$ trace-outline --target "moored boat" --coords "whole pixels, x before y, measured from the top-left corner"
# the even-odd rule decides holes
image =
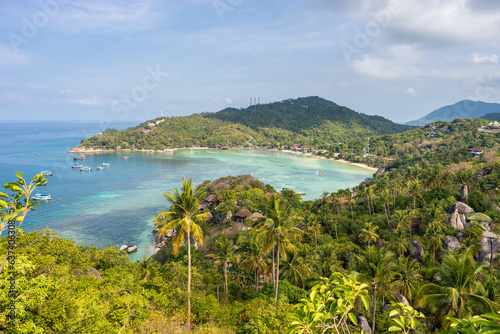
[[[71,167],[74,168],[81,168],[84,166],[81,164],[72,164]]]
[[[85,156],[81,155],[83,156],[73,156],[73,160],[85,160]]]
[[[102,162],[102,166],[106,166],[104,167],[110,166],[110,163],[108,163],[104,162],[103,164]]]
[[[51,176],[54,174],[49,170],[44,170],[46,171],[41,171],[40,174],[42,174],[46,176]]]
[[[130,158],[127,156],[123,156],[125,157],[121,157],[126,160]]]
[[[87,166],[83,166],[80,170],[81,171],[88,171],[89,172],[93,170],[91,168]]]
[[[38,193],[34,195],[33,194],[32,199],[35,200],[39,201],[46,200],[51,200],[51,195],[49,194],[42,194]]]
[[[100,166],[96,167],[96,170],[104,170],[104,167],[103,166]]]

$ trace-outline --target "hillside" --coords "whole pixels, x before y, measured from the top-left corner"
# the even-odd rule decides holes
[[[164,150],[170,148],[198,146],[211,146],[220,145],[233,147],[255,145],[295,144],[321,146],[326,147],[336,142],[355,137],[398,133],[410,129],[410,126],[398,124],[379,116],[371,116],[359,113],[318,97],[308,97],[256,105],[243,109],[228,108],[215,113],[206,113],[180,117],[158,118],[122,131],[107,131],[101,135],[82,140],[79,149],[143,149]]]
[[[498,113],[489,113],[484,115],[479,118],[481,118],[493,121],[500,121],[500,112],[496,112]]]
[[[435,110],[423,117],[413,121],[405,122],[406,125],[420,126],[439,121],[451,121],[458,118],[479,118],[489,113],[500,113],[500,104],[496,103],[488,103],[479,101],[463,100],[452,105],[448,105]]]

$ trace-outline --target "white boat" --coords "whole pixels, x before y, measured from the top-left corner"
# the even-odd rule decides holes
[[[32,199],[35,200],[39,201],[46,200],[51,200],[51,195],[49,194],[42,194],[38,193],[34,195],[33,194]]]
[[[96,167],[96,170],[104,170],[104,167],[103,166],[100,166]]]
[[[85,171],[89,172],[93,170],[91,168],[87,166],[82,166],[84,167],[80,168],[80,171]]]
[[[46,171],[41,171],[40,174],[42,174],[46,176],[51,176],[54,174],[49,170],[44,170]]]
[[[110,166],[110,163],[104,163],[106,162],[102,163],[102,166],[106,166],[104,167]]]
[[[84,166],[81,164],[72,164],[71,167],[74,168],[81,168]]]

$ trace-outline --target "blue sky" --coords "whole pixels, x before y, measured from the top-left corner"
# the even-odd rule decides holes
[[[352,0],[271,0],[261,1],[239,0],[191,0],[181,1],[135,0],[126,1],[50,0],[20,1],[0,0],[0,120],[95,120],[104,122],[143,121],[159,116],[162,109],[167,117],[210,111],[214,112],[227,107],[248,107],[251,97],[259,97],[262,104],[292,98],[317,95],[360,112],[380,115],[400,123],[416,119],[442,106],[466,99],[500,102],[500,75],[499,60],[500,2],[493,0]]]

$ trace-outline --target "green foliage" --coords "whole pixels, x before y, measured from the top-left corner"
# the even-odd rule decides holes
[[[451,321],[451,330],[446,330],[440,331],[440,334],[451,334],[456,333],[471,334],[476,333],[487,334],[491,334],[500,333],[500,313],[488,313],[480,316],[477,315],[472,317],[471,319],[459,319],[451,317],[447,319]]]
[[[491,209],[492,205],[490,204],[492,203],[487,200],[485,195],[481,192],[477,190],[473,190],[469,195],[468,199],[469,205],[473,208],[475,212],[482,212],[482,213],[486,212]]]
[[[323,333],[329,329],[344,333],[349,332],[348,328],[348,320],[357,326],[357,319],[354,310],[356,304],[360,301],[363,308],[367,310],[369,306],[368,295],[368,285],[359,283],[353,276],[346,276],[338,273],[331,276],[329,279],[323,278],[321,283],[314,286],[308,298],[303,300],[297,305],[294,313],[290,315],[291,323],[286,333]]]
[[[426,317],[423,314],[414,309],[410,306],[407,306],[402,303],[396,303],[391,301],[391,305],[392,305],[389,309],[389,316],[392,320],[394,324],[389,328],[389,332],[397,332],[401,333],[408,334],[414,329],[416,329],[419,323],[417,319]]]

